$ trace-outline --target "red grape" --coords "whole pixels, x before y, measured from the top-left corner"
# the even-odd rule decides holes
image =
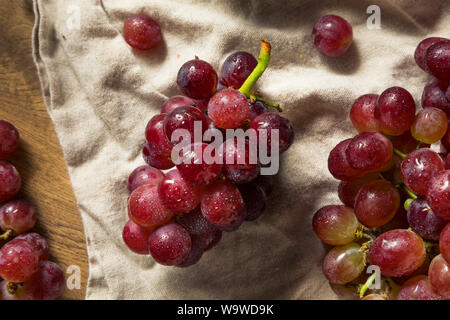
[[[377,121],[375,118],[375,109],[378,99],[378,94],[365,94],[356,99],[351,109],[350,113],[350,117],[354,127],[360,132],[371,131],[379,131]]]
[[[401,176],[403,181],[409,189],[410,189],[415,193],[421,195],[426,195],[429,181],[435,174],[445,169],[444,163],[439,155],[433,151],[427,148],[412,151],[402,162],[401,167]]]
[[[443,138],[447,130],[448,126],[448,119],[445,113],[440,109],[431,107],[420,110],[416,116],[411,126],[411,131],[412,135],[416,140],[430,144],[432,144],[438,141]]]
[[[355,213],[359,221],[365,226],[371,228],[382,226],[391,220],[395,215],[400,205],[400,195],[397,189],[389,182],[385,180],[376,180],[378,181],[373,181],[366,184],[359,190],[355,200]]]
[[[365,254],[360,249],[361,246],[355,243],[350,243],[343,246],[333,248],[324,258],[322,269],[325,276],[331,284],[345,284],[357,278],[361,274],[365,267]]]
[[[7,281],[19,283],[29,279],[38,269],[39,258],[37,253],[27,241],[14,239],[3,246],[0,250],[0,276]]]
[[[171,97],[163,104],[161,112],[163,114],[167,114],[179,107],[188,106],[195,104],[194,100],[190,98],[185,96],[178,95],[176,96]]]
[[[260,166],[258,163],[256,150],[251,151],[248,140],[244,139],[233,138],[225,141],[219,149],[219,152],[223,158],[223,173],[227,179],[234,183],[246,183],[256,178],[260,172]]]
[[[147,50],[151,49],[155,47],[161,42],[162,38],[161,31],[160,27],[157,22],[150,17],[143,14],[140,14],[129,17],[124,24],[123,35],[125,40],[131,47],[142,50]]]
[[[379,97],[378,102],[375,108],[375,118],[377,119],[379,127],[384,134],[395,136],[400,135],[409,129],[414,120],[416,108],[414,100],[410,93],[402,87],[392,87],[385,90]]]
[[[147,228],[156,227],[167,222],[172,218],[173,214],[169,209],[164,206],[158,194],[158,188],[151,185],[143,185],[134,190],[131,194],[128,200],[128,213],[131,220],[143,227]]]
[[[204,217],[212,224],[226,231],[236,228],[242,223],[245,218],[245,205],[242,196],[236,186],[226,180],[218,181],[206,189],[201,200],[201,210]]]
[[[399,136],[394,136],[391,140],[393,147],[405,154],[408,154],[416,150],[419,143],[412,135],[410,130],[407,131]],[[430,146],[429,144],[421,143],[420,144],[420,148],[429,148]]]
[[[351,181],[341,181],[339,185],[338,191],[338,195],[343,204],[349,207],[354,207],[355,199],[359,190],[360,190],[362,186],[370,182],[378,179],[378,173],[370,173],[359,179]]]
[[[201,237],[197,236],[191,236],[191,249],[189,254],[181,263],[176,266],[179,267],[188,267],[197,263],[201,258],[205,250],[205,243]]]
[[[449,170],[450,168],[450,153],[448,154],[447,155],[445,165],[446,170]]]
[[[65,278],[64,273],[60,267],[55,263],[48,261],[44,261],[39,263],[39,269],[31,278],[24,282],[23,289],[29,297],[33,300],[54,300],[61,296],[64,290],[65,286]]]
[[[47,242],[45,238],[44,238],[40,235],[36,233],[28,233],[17,236],[14,240],[23,240],[27,242],[33,249],[37,254],[38,256],[39,261],[45,261],[49,259],[49,247]]]
[[[151,118],[148,123],[146,127],[145,134],[147,142],[143,148],[143,153],[144,159],[149,165],[162,170],[168,169],[174,166],[174,165],[171,159],[172,144],[168,140],[164,132],[164,127],[163,122],[165,118],[166,114],[160,114]]]
[[[193,210],[199,205],[202,195],[202,187],[193,185],[182,177],[178,169],[173,169],[167,173],[159,185],[158,190],[159,197],[164,205],[169,209],[176,214],[188,213]]]
[[[181,91],[187,96],[194,99],[205,99],[211,97],[215,92],[217,87],[218,79],[217,73],[209,63],[199,59],[195,59],[187,62],[182,65],[178,73],[177,79],[177,83]]]
[[[3,205],[0,209],[0,228],[5,231],[8,230],[12,230],[14,235],[17,235],[28,231],[32,229],[36,222],[36,212],[35,208],[31,204],[24,200],[12,200]]]
[[[146,228],[142,227],[131,220],[129,220],[124,227],[122,235],[123,240],[130,250],[138,254],[142,254],[144,255],[149,254],[149,238],[151,233],[153,232],[154,228]]]
[[[430,207],[425,199],[420,197],[412,202],[408,210],[407,215],[408,223],[413,230],[425,239],[434,241],[438,241],[440,234],[442,230],[446,225],[446,221],[440,217],[436,215]]]
[[[351,167],[366,172],[372,172],[381,170],[391,161],[393,153],[393,147],[390,141],[383,135],[377,132],[363,132],[352,139],[345,151],[347,160]]]
[[[142,155],[145,162],[149,165],[162,170],[169,169],[174,166],[174,165],[171,159],[171,155],[164,154],[160,154],[156,153],[154,149],[147,143],[145,143],[142,150]]]
[[[172,137],[173,134],[176,130],[181,129],[187,130],[187,131],[191,136],[184,139],[190,138],[191,143],[195,140],[195,124],[200,125],[201,131],[197,132],[200,134],[199,141],[195,141],[196,142],[201,142],[204,132],[209,128],[209,123],[207,118],[198,108],[191,106],[186,106],[182,107],[179,107],[167,114],[164,120],[164,131],[169,141],[172,141],[173,144],[179,144],[183,139],[181,136],[178,140]]]
[[[191,241],[191,237],[185,229],[178,224],[174,223],[170,223],[160,227],[151,234],[149,240],[149,244],[150,252],[155,261],[163,265],[172,266],[181,264],[188,256],[191,250],[192,243]]]
[[[439,239],[439,243],[440,251],[445,260],[450,264],[450,223],[447,223],[447,224],[443,229],[440,235]]]
[[[222,231],[218,229],[214,230],[211,230],[213,231],[203,233],[197,237],[200,237],[205,244],[204,252],[205,251],[209,250],[218,244],[222,237]]]
[[[260,101],[256,101],[254,102],[249,104],[249,113],[248,117],[250,120],[251,121],[255,119],[258,116],[265,113],[269,112],[268,107],[266,104]]]
[[[389,277],[398,277],[410,274],[421,266],[425,260],[426,254],[424,243],[420,237],[412,231],[400,229],[394,229],[382,234],[375,239],[371,246],[369,255],[371,264],[380,267],[382,275]]]
[[[21,185],[21,178],[19,173],[14,166],[7,162],[0,161],[0,202],[3,202],[9,200],[19,192]]]
[[[445,135],[444,136],[441,140],[441,142],[443,146],[446,150],[446,152],[450,152],[450,124],[449,124]]]
[[[446,220],[450,220],[450,170],[446,170],[438,173],[429,181],[427,194],[426,197],[428,203],[435,213],[441,217]]]
[[[313,228],[318,237],[324,242],[331,245],[344,245],[352,242],[355,238],[359,224],[352,208],[347,207],[340,205],[329,205],[322,208],[315,213],[313,217],[313,223],[312,221]]]
[[[0,119],[0,160],[4,160],[12,156],[19,146],[20,139],[18,130],[14,126],[8,122]]]
[[[445,95],[448,87],[448,83],[435,78],[433,78],[425,87],[423,92],[421,102],[422,100],[422,107],[425,108],[430,107],[434,107],[440,109],[446,113],[447,117],[450,117],[450,102]]]
[[[246,209],[246,215],[245,220],[250,221],[256,220],[263,212],[265,210],[267,199],[267,197],[262,187],[261,187],[255,183],[251,182],[246,184],[241,185],[238,187],[240,191],[244,201]]]
[[[346,150],[353,139],[348,139],[341,142],[333,148],[329,155],[328,160],[328,168],[330,173],[337,179],[345,181],[352,181],[360,178],[364,176],[365,172],[361,170],[356,169],[350,166],[349,162],[347,161]]]
[[[183,227],[192,235],[197,235],[197,236],[217,230],[217,228],[207,221],[201,212],[200,208],[196,208],[194,211],[181,215],[177,216],[177,223]]]
[[[142,185],[148,185],[157,186],[162,179],[164,178],[164,174],[158,169],[154,168],[150,166],[141,166],[133,170],[128,179],[128,190],[131,192],[135,190],[138,187]]]
[[[207,185],[218,179],[222,171],[222,165],[215,162],[215,156],[216,149],[212,150],[210,159],[210,155],[204,153],[208,145],[204,143],[195,143],[180,150],[180,157],[181,163],[176,166],[178,170],[184,179],[193,184],[198,185]]]
[[[441,255],[437,255],[432,261],[429,268],[428,274],[429,280],[431,284],[434,291],[441,296],[446,299],[450,299],[450,265]]]
[[[223,64],[221,74],[221,80],[222,84],[226,87],[232,87],[238,90],[251,73],[258,63],[255,57],[249,53],[245,52],[236,52],[227,57]]]
[[[294,140],[294,130],[289,120],[275,113],[264,113],[255,118],[251,123],[251,128],[257,131],[258,139],[260,144],[262,138],[267,137],[267,142],[266,146],[270,152],[272,130],[278,130],[279,136],[278,146],[280,155],[290,147]]]
[[[438,42],[446,40],[446,38],[436,37],[431,37],[425,39],[420,42],[416,49],[414,53],[414,57],[417,64],[420,68],[427,72],[427,67],[425,61],[425,56],[427,51],[430,46]]]
[[[353,40],[353,33],[351,25],[343,18],[335,15],[326,15],[318,20],[315,25],[312,32],[314,44],[321,52],[328,56],[333,57],[339,56],[345,53],[350,46]]]
[[[211,97],[208,104],[208,115],[216,127],[226,129],[230,129],[240,127],[249,116],[249,104],[247,98],[237,90],[233,89],[225,89],[218,92]]]
[[[420,275],[411,278],[403,284],[397,296],[397,300],[440,300],[443,298],[437,294],[433,291],[432,287],[426,275]]]
[[[440,80],[449,81],[450,79],[450,40],[444,40],[436,43],[430,46],[426,52],[425,59],[427,70],[430,73]]]

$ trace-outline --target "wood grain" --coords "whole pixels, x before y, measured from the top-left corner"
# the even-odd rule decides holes
[[[21,137],[21,146],[18,152],[11,160],[22,175],[23,185],[21,195],[35,204],[38,210],[38,224],[36,230],[48,239],[53,261],[57,263],[66,271],[68,266],[73,265],[79,266],[81,270],[81,289],[70,290],[66,289],[62,299],[83,299],[85,295],[85,288],[88,275],[88,266],[85,239],[81,220],[76,204],[61,149],[41,95],[40,86],[36,71],[31,54],[31,37],[34,20],[34,15],[29,1],[0,0],[0,76],[0,118],[13,123],[19,130]]]

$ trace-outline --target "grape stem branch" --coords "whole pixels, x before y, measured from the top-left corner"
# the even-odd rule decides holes
[[[405,159],[407,156],[408,155],[395,148],[393,150],[395,154],[397,154],[401,159]]]
[[[376,277],[376,273],[373,273],[362,286],[359,293],[360,293],[360,298],[363,298],[366,292],[373,283],[374,282]]]
[[[7,230],[6,231],[6,232],[1,235],[0,236],[0,240],[4,240],[4,241],[8,240],[11,236],[13,232],[13,230],[9,229]]]

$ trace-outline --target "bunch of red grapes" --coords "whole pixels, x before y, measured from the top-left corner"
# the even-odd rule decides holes
[[[19,132],[13,125],[0,119],[0,205],[0,227],[4,233],[0,237],[1,244],[0,255],[0,298],[4,300],[52,300],[57,298],[64,292],[65,280],[64,272],[58,265],[49,261],[49,248],[46,240],[38,234],[30,231],[34,228],[36,221],[36,212],[35,207],[25,200],[15,198],[20,190],[21,186],[21,176],[14,166],[5,160],[11,157],[19,147]]]
[[[323,273],[337,293],[355,295],[367,300],[395,299],[404,300],[423,300],[450,299],[450,128],[448,120],[450,116],[450,40],[443,38],[427,38],[418,45],[414,56],[418,66],[434,77],[425,87],[422,96],[422,109],[416,113],[415,101],[408,91],[400,87],[389,88],[380,94],[366,94],[355,100],[350,112],[351,121],[360,134],[340,142],[330,153],[328,160],[329,172],[340,181],[338,193],[343,205],[329,205],[318,210],[313,217],[313,228],[318,237],[326,244],[334,246],[325,257],[323,263]],[[368,266],[377,266],[381,274],[381,282],[378,287],[371,286],[377,277]],[[429,146],[440,142],[439,154]]]
[[[267,135],[267,144],[271,141],[271,129],[279,130],[279,153],[285,152],[294,140],[293,128],[287,119],[270,110],[270,106],[277,107],[254,94],[251,88],[267,66],[270,55],[270,44],[263,40],[259,63],[251,53],[237,52],[229,56],[223,64],[220,79],[212,66],[207,62],[197,58],[183,64],[178,72],[177,83],[183,95],[171,97],[163,104],[161,113],[151,118],[147,125],[145,133],[146,141],[143,147],[143,158],[148,165],[136,168],[128,178],[128,188],[131,193],[128,199],[128,214],[130,219],[123,229],[123,240],[130,250],[138,254],[151,255],[156,262],[168,266],[188,267],[198,262],[204,253],[216,245],[221,239],[223,231],[229,232],[237,230],[243,222],[257,219],[263,212],[272,189],[272,176],[262,174],[260,161],[252,162],[250,158],[250,143],[246,138],[241,145],[236,137],[226,140],[217,149],[203,135],[207,130],[219,132],[223,135],[226,129],[254,129],[258,134],[263,130]],[[194,123],[201,124],[202,140],[192,142],[178,154],[184,160],[175,166],[172,156],[172,150],[180,141],[172,136],[176,130],[185,129],[194,138]],[[203,159],[203,154],[208,148],[223,161],[209,163]],[[124,35],[129,44],[133,43],[136,48],[146,48],[144,44],[139,45],[126,37],[138,33],[129,30]]]

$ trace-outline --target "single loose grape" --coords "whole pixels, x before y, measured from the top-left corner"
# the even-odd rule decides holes
[[[355,243],[350,243],[343,246],[333,248],[324,258],[322,269],[325,276],[330,283],[337,284],[345,284],[357,278],[361,274],[365,267],[365,256],[364,252],[360,250],[361,246]]]
[[[445,113],[440,109],[430,107],[419,111],[411,126],[411,132],[413,137],[417,140],[425,143],[432,144],[438,141],[443,138],[447,130],[448,126],[448,119]]]
[[[141,166],[133,170],[128,179],[128,183],[127,187],[130,192],[134,191],[136,188],[142,185],[149,185],[157,186],[162,179],[164,178],[164,174],[160,170],[150,166]]]
[[[19,146],[20,139],[18,130],[10,123],[4,120],[0,120],[0,160],[5,160],[13,155]]]
[[[426,275],[419,275],[411,278],[403,284],[397,296],[397,300],[441,300],[442,298],[441,296],[434,292],[432,287]]]
[[[352,181],[360,178],[366,175],[364,171],[352,167],[347,160],[346,151],[352,139],[348,139],[343,141],[342,141],[332,149],[329,155],[328,160],[328,168],[330,173],[337,179],[345,181]]]
[[[438,42],[444,41],[448,39],[440,37],[439,37],[431,37],[423,40],[419,43],[414,53],[414,57],[417,64],[421,69],[427,72],[429,72],[428,71],[425,60],[425,56],[427,51],[429,47]]]
[[[160,27],[156,21],[150,17],[144,14],[140,14],[129,17],[125,22],[123,31],[125,40],[131,47],[142,50],[147,50],[151,49],[155,47],[161,42],[162,38],[161,31]]]
[[[193,99],[206,99],[212,96],[216,91],[218,81],[218,77],[216,72],[208,62],[198,59],[194,59],[183,64],[180,69],[177,76],[177,83],[181,91],[187,96]]]
[[[318,20],[315,25],[312,32],[314,45],[324,54],[331,57],[336,57],[345,53],[350,46],[353,40],[353,33],[351,25],[343,18],[335,15],[326,15]]]
[[[248,119],[249,113],[249,104],[247,98],[237,90],[233,89],[225,89],[214,94],[209,101],[208,106],[208,115],[216,127],[226,129],[231,129],[239,127]]]
[[[226,58],[223,64],[221,72],[221,80],[222,84],[226,87],[232,87],[238,90],[251,73],[258,63],[255,57],[251,54],[247,52],[235,52]]]
[[[352,122],[354,127],[360,132],[371,131],[379,131],[377,121],[375,118],[375,109],[378,99],[378,94],[366,94],[357,98],[352,106],[350,113],[350,118]]]
[[[441,296],[446,299],[450,299],[450,264],[444,259],[442,255],[437,255],[432,261],[429,268],[428,274],[429,280],[434,291]]]
[[[427,202],[425,198],[419,197],[411,203],[407,213],[407,217],[408,223],[413,230],[425,239],[434,241],[438,241],[440,234],[445,226],[447,221],[436,215]]]
[[[426,197],[428,203],[435,213],[445,220],[450,220],[450,170],[446,170],[438,173],[429,181],[427,194]]]

